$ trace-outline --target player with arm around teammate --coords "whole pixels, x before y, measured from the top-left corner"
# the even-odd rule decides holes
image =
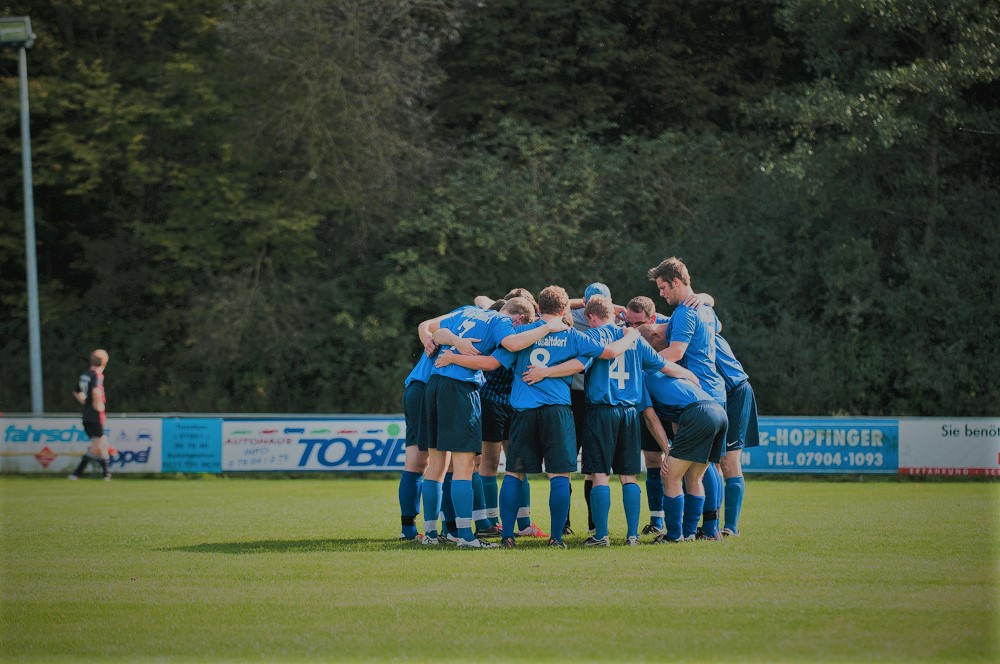
[[[728,427],[728,418],[725,411],[711,395],[687,381],[662,376],[658,374],[647,374],[645,378],[643,399],[640,405],[647,426],[665,454],[661,467],[664,483],[665,533],[653,540],[658,543],[672,543],[694,540],[698,524],[704,510],[705,494],[702,479],[710,463],[717,463],[720,459]],[[672,444],[668,443],[667,436],[661,420],[676,426]],[[646,334],[650,326],[641,326],[640,331],[655,349],[657,343]]]
[[[481,450],[481,403],[478,389],[483,381],[482,372],[456,365],[434,368],[428,381],[424,396],[421,428],[422,444],[429,450],[428,463],[421,488],[425,519],[425,536],[421,542],[428,545],[439,544],[436,519],[441,507],[441,484],[450,462],[453,466],[452,500],[455,511],[459,547],[488,548],[472,531],[472,476],[476,456]],[[434,342],[443,345],[446,352],[452,349],[472,355],[492,352],[501,345],[516,351],[548,334],[548,328],[514,334],[512,317],[521,315],[516,310],[518,303],[508,302],[500,312],[488,311],[473,307],[467,307],[437,322],[430,322],[423,328],[432,332]]]
[[[612,359],[595,359],[586,369],[586,412],[583,439],[583,472],[592,475],[594,484],[591,495],[596,532],[583,544],[593,547],[609,547],[608,518],[610,507],[609,477],[612,472],[618,475],[622,486],[627,528],[626,545],[637,545],[641,494],[635,477],[641,469],[639,442],[639,419],[636,406],[642,394],[643,372],[659,372],[695,380],[691,372],[671,362],[664,361],[649,344],[640,338],[635,340],[624,353]],[[623,338],[627,332],[614,324],[614,306],[609,298],[596,296],[589,299],[584,310],[590,328],[585,334],[601,345],[607,346]],[[558,365],[532,367],[525,375],[525,383],[533,383],[544,378],[561,376],[568,370],[582,371],[585,365],[576,358]]]

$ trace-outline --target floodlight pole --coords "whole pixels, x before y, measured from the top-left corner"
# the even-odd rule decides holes
[[[32,32],[29,16],[0,17],[0,46],[17,48],[19,55],[19,79],[24,211],[25,225],[25,241],[31,383],[32,412],[35,416],[43,414],[43,402],[38,291],[32,174],[27,76],[26,49],[33,45],[35,36]]]
[[[23,179],[28,307],[32,411],[33,415],[40,415],[44,412],[43,403],[38,286],[37,274],[32,173],[27,78],[26,47],[22,45],[19,49],[19,74]]]

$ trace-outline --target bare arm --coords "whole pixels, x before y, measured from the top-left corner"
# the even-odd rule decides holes
[[[482,309],[489,309],[496,301],[484,295],[479,295],[474,298],[474,305]]]
[[[695,385],[700,387],[700,380],[689,370],[671,361],[666,361],[664,366],[660,371],[664,374],[676,378],[687,380]]]
[[[464,355],[448,351],[440,354],[435,361],[435,367],[442,368],[453,364],[472,370],[492,371],[500,366],[500,362],[494,356],[470,355]]]
[[[516,352],[525,349],[550,333],[562,332],[570,328],[560,320],[553,320],[543,326],[539,326],[519,333],[509,335],[502,340],[501,344],[507,351]]]
[[[665,454],[669,454],[669,442],[665,431],[660,420],[655,411],[652,407],[647,407],[642,414],[648,429],[657,443]]]
[[[547,378],[555,378],[569,376],[584,370],[584,364],[579,359],[574,358],[550,367],[538,365],[533,365],[526,371],[522,374],[522,380],[529,385],[533,385]]]
[[[707,293],[693,293],[683,301],[682,304],[691,308],[696,308],[699,306],[703,306],[714,307],[715,303],[714,297]]]
[[[570,309],[581,309],[585,307],[585,300],[582,298],[571,298],[569,301],[569,305]]]
[[[84,393],[75,391],[73,393],[74,397],[78,402],[81,406],[85,404],[86,398]]]
[[[684,355],[688,346],[688,342],[672,341],[667,348],[659,352],[659,355],[669,362],[679,362]]]
[[[599,359],[609,360],[619,356],[629,349],[640,335],[636,328],[628,328],[622,338],[606,346]]]
[[[458,352],[464,355],[479,355],[480,351],[474,347],[473,343],[481,339],[460,337],[450,330],[439,327],[433,334],[433,342],[439,345],[450,345],[456,348]]]
[[[433,340],[433,335],[435,331],[439,329],[441,321],[453,314],[449,313],[421,322],[418,326],[418,336],[422,345],[428,355],[433,355],[437,348]]]

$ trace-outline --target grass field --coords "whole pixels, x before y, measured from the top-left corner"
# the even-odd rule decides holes
[[[906,661],[1000,661],[1000,545],[1000,483],[819,482],[749,480],[741,538],[681,545],[583,549],[581,537],[569,538],[570,550],[550,550],[531,540],[515,551],[474,551],[400,543],[394,481],[338,478],[299,480],[240,479],[79,481],[0,477],[2,508],[0,655],[1,660],[256,660],[289,661],[343,659],[485,660]],[[548,529],[547,482],[532,481],[536,521]],[[612,537],[624,536],[618,486],[612,486]],[[574,483],[574,525],[586,521],[581,483]]]

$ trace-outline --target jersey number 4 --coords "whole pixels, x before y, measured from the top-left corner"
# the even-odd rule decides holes
[[[623,356],[618,356],[611,362],[609,369],[609,379],[618,382],[618,390],[625,390],[626,382],[630,377],[629,372],[625,370],[625,365]]]

